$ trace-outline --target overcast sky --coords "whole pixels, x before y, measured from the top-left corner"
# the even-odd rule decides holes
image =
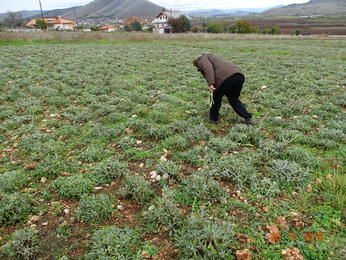
[[[260,1],[256,0],[244,0],[240,1],[232,0],[212,0],[214,1],[206,0],[150,0],[154,3],[164,7],[182,10],[201,9],[222,8],[222,9],[245,8],[271,7],[283,4],[286,5],[294,3],[304,3],[309,1],[307,0],[264,0]],[[0,14],[8,11],[33,10],[39,10],[39,0],[0,0]],[[72,6],[85,5],[93,0],[41,0],[43,10],[49,10],[61,8],[72,7]]]

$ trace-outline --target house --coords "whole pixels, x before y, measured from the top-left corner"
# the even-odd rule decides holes
[[[104,26],[100,28],[99,29],[99,30],[107,32],[113,32],[118,29],[114,26],[110,25],[105,25],[107,26]]]
[[[130,18],[123,20],[120,24],[120,25],[123,29],[125,25],[129,25],[135,20],[139,21],[140,22],[143,29],[146,29],[147,27],[148,21],[146,21],[140,18],[136,17],[130,17]]]
[[[152,22],[153,26],[154,24],[153,33],[160,33],[158,34],[166,33],[170,33],[170,29],[171,29],[168,23],[168,20],[171,18],[179,18],[179,17],[184,14],[180,11],[161,11],[154,19]]]
[[[73,30],[73,26],[76,24],[74,20],[72,20],[59,16],[57,17],[44,17],[44,20],[47,25],[47,30]],[[42,20],[42,18],[38,17],[36,18],[32,18],[27,22],[25,26],[28,27],[35,27],[37,18]]]

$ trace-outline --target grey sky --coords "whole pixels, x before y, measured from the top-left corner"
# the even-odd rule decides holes
[[[208,0],[150,0],[154,3],[164,7],[182,10],[200,9],[223,8],[221,9],[244,8],[270,7],[282,4],[303,3],[307,2],[309,0],[264,0],[260,1],[256,0],[244,0],[240,1],[230,0],[216,0],[212,1]],[[0,0],[0,14],[8,11],[33,10],[39,10],[39,0]],[[93,0],[41,0],[43,10],[48,10],[76,6],[81,5],[85,5]]]

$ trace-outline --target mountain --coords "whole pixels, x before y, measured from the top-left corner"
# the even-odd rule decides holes
[[[263,8],[247,8],[227,9],[200,9],[194,10],[184,11],[184,13],[188,13],[190,17],[236,17],[249,15],[253,13],[257,13],[265,11],[276,7],[265,7]]]
[[[72,19],[75,19],[75,11],[78,18],[95,18],[110,17],[127,18],[133,16],[148,18],[152,18],[159,14],[162,9],[162,7],[155,4],[149,1],[145,0],[95,0],[83,6],[79,6],[62,9],[58,9],[46,11],[44,11],[44,16],[49,17],[60,16]],[[40,16],[40,11],[20,11],[26,19],[31,19],[29,18]],[[5,13],[0,15],[0,21],[4,19],[8,15]]]
[[[31,11],[23,10],[24,11],[19,11],[16,13],[21,13],[25,19],[26,18],[31,16],[35,16],[40,15],[40,10],[35,10]],[[0,13],[0,21],[4,20],[7,17],[8,13]]]
[[[277,8],[266,11],[259,14],[262,16],[289,16],[302,15],[306,16],[307,15],[320,14],[324,15],[341,14],[346,14],[346,0],[312,0],[303,4],[292,4],[282,8]]]
[[[78,17],[86,18],[105,17],[113,17],[126,18],[131,16],[148,17],[153,17],[157,15],[162,9],[162,7],[155,4],[146,0],[95,0],[88,4],[77,9]],[[74,12],[67,12],[62,16],[69,18],[74,18]]]

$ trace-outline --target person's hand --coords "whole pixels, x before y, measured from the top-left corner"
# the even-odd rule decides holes
[[[210,85],[210,91],[213,92],[215,91],[215,89],[213,85]]]

